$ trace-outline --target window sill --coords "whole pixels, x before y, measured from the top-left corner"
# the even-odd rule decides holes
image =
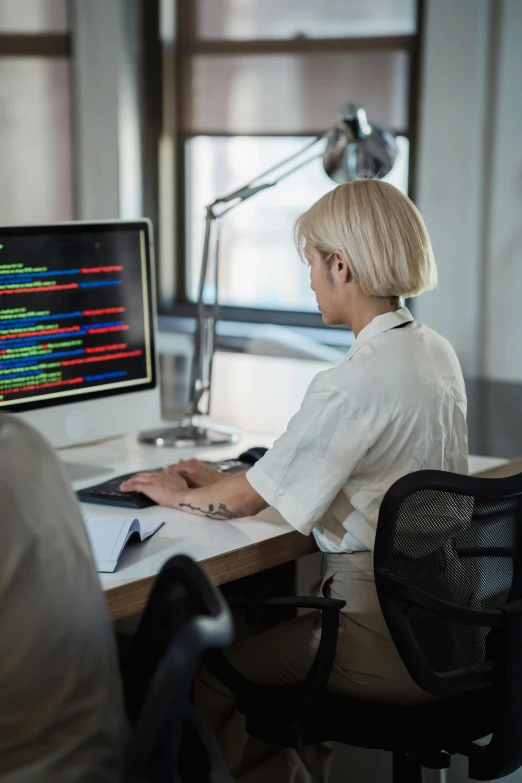
[[[219,320],[216,326],[217,341],[216,350],[256,353],[264,355],[286,356],[297,358],[315,358],[334,363],[342,360],[354,341],[353,331],[345,329],[284,326],[247,322]],[[185,337],[184,344],[189,345],[185,338],[193,336],[196,326],[196,319],[188,317],[159,316],[160,353],[166,344],[166,336],[176,334]]]

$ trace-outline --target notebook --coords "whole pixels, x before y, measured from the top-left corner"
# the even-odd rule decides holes
[[[165,522],[156,519],[140,521],[136,518],[107,517],[89,516],[84,519],[96,566],[98,572],[114,572],[122,551],[131,537],[136,538],[142,542],[154,534]]]

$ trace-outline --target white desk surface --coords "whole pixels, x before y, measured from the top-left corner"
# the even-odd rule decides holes
[[[290,560],[313,551],[313,542],[293,530],[274,509],[268,509],[255,517],[232,522],[205,519],[171,509],[153,507],[138,511],[110,506],[82,504],[83,515],[152,517],[164,519],[165,525],[146,543],[126,546],[114,574],[99,574],[113,618],[123,617],[141,609],[154,576],[172,555],[184,553],[203,563],[218,584]],[[284,429],[289,419],[298,408],[309,383],[316,373],[329,366],[321,362],[232,354],[217,354],[214,363],[212,421],[241,428],[240,442],[232,446],[194,449],[161,449],[139,443],[134,434],[86,446],[61,450],[60,455],[65,462],[94,465],[108,471],[95,478],[73,482],[76,489],[122,474],[149,468],[156,468],[195,456],[202,459],[218,459],[235,456],[250,446],[270,446]],[[496,467],[508,461],[478,456],[470,459],[470,472],[474,473]]]

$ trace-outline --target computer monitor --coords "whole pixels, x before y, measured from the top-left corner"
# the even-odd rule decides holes
[[[17,414],[36,427],[56,447],[86,442],[156,426],[161,418],[155,354],[155,308],[152,229],[148,219],[134,221],[83,222],[0,228],[0,411]]]

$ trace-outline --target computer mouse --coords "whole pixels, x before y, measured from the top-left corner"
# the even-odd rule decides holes
[[[238,459],[242,462],[249,465],[253,465],[260,459],[261,459],[268,449],[265,447],[251,447],[241,454],[239,455]]]

